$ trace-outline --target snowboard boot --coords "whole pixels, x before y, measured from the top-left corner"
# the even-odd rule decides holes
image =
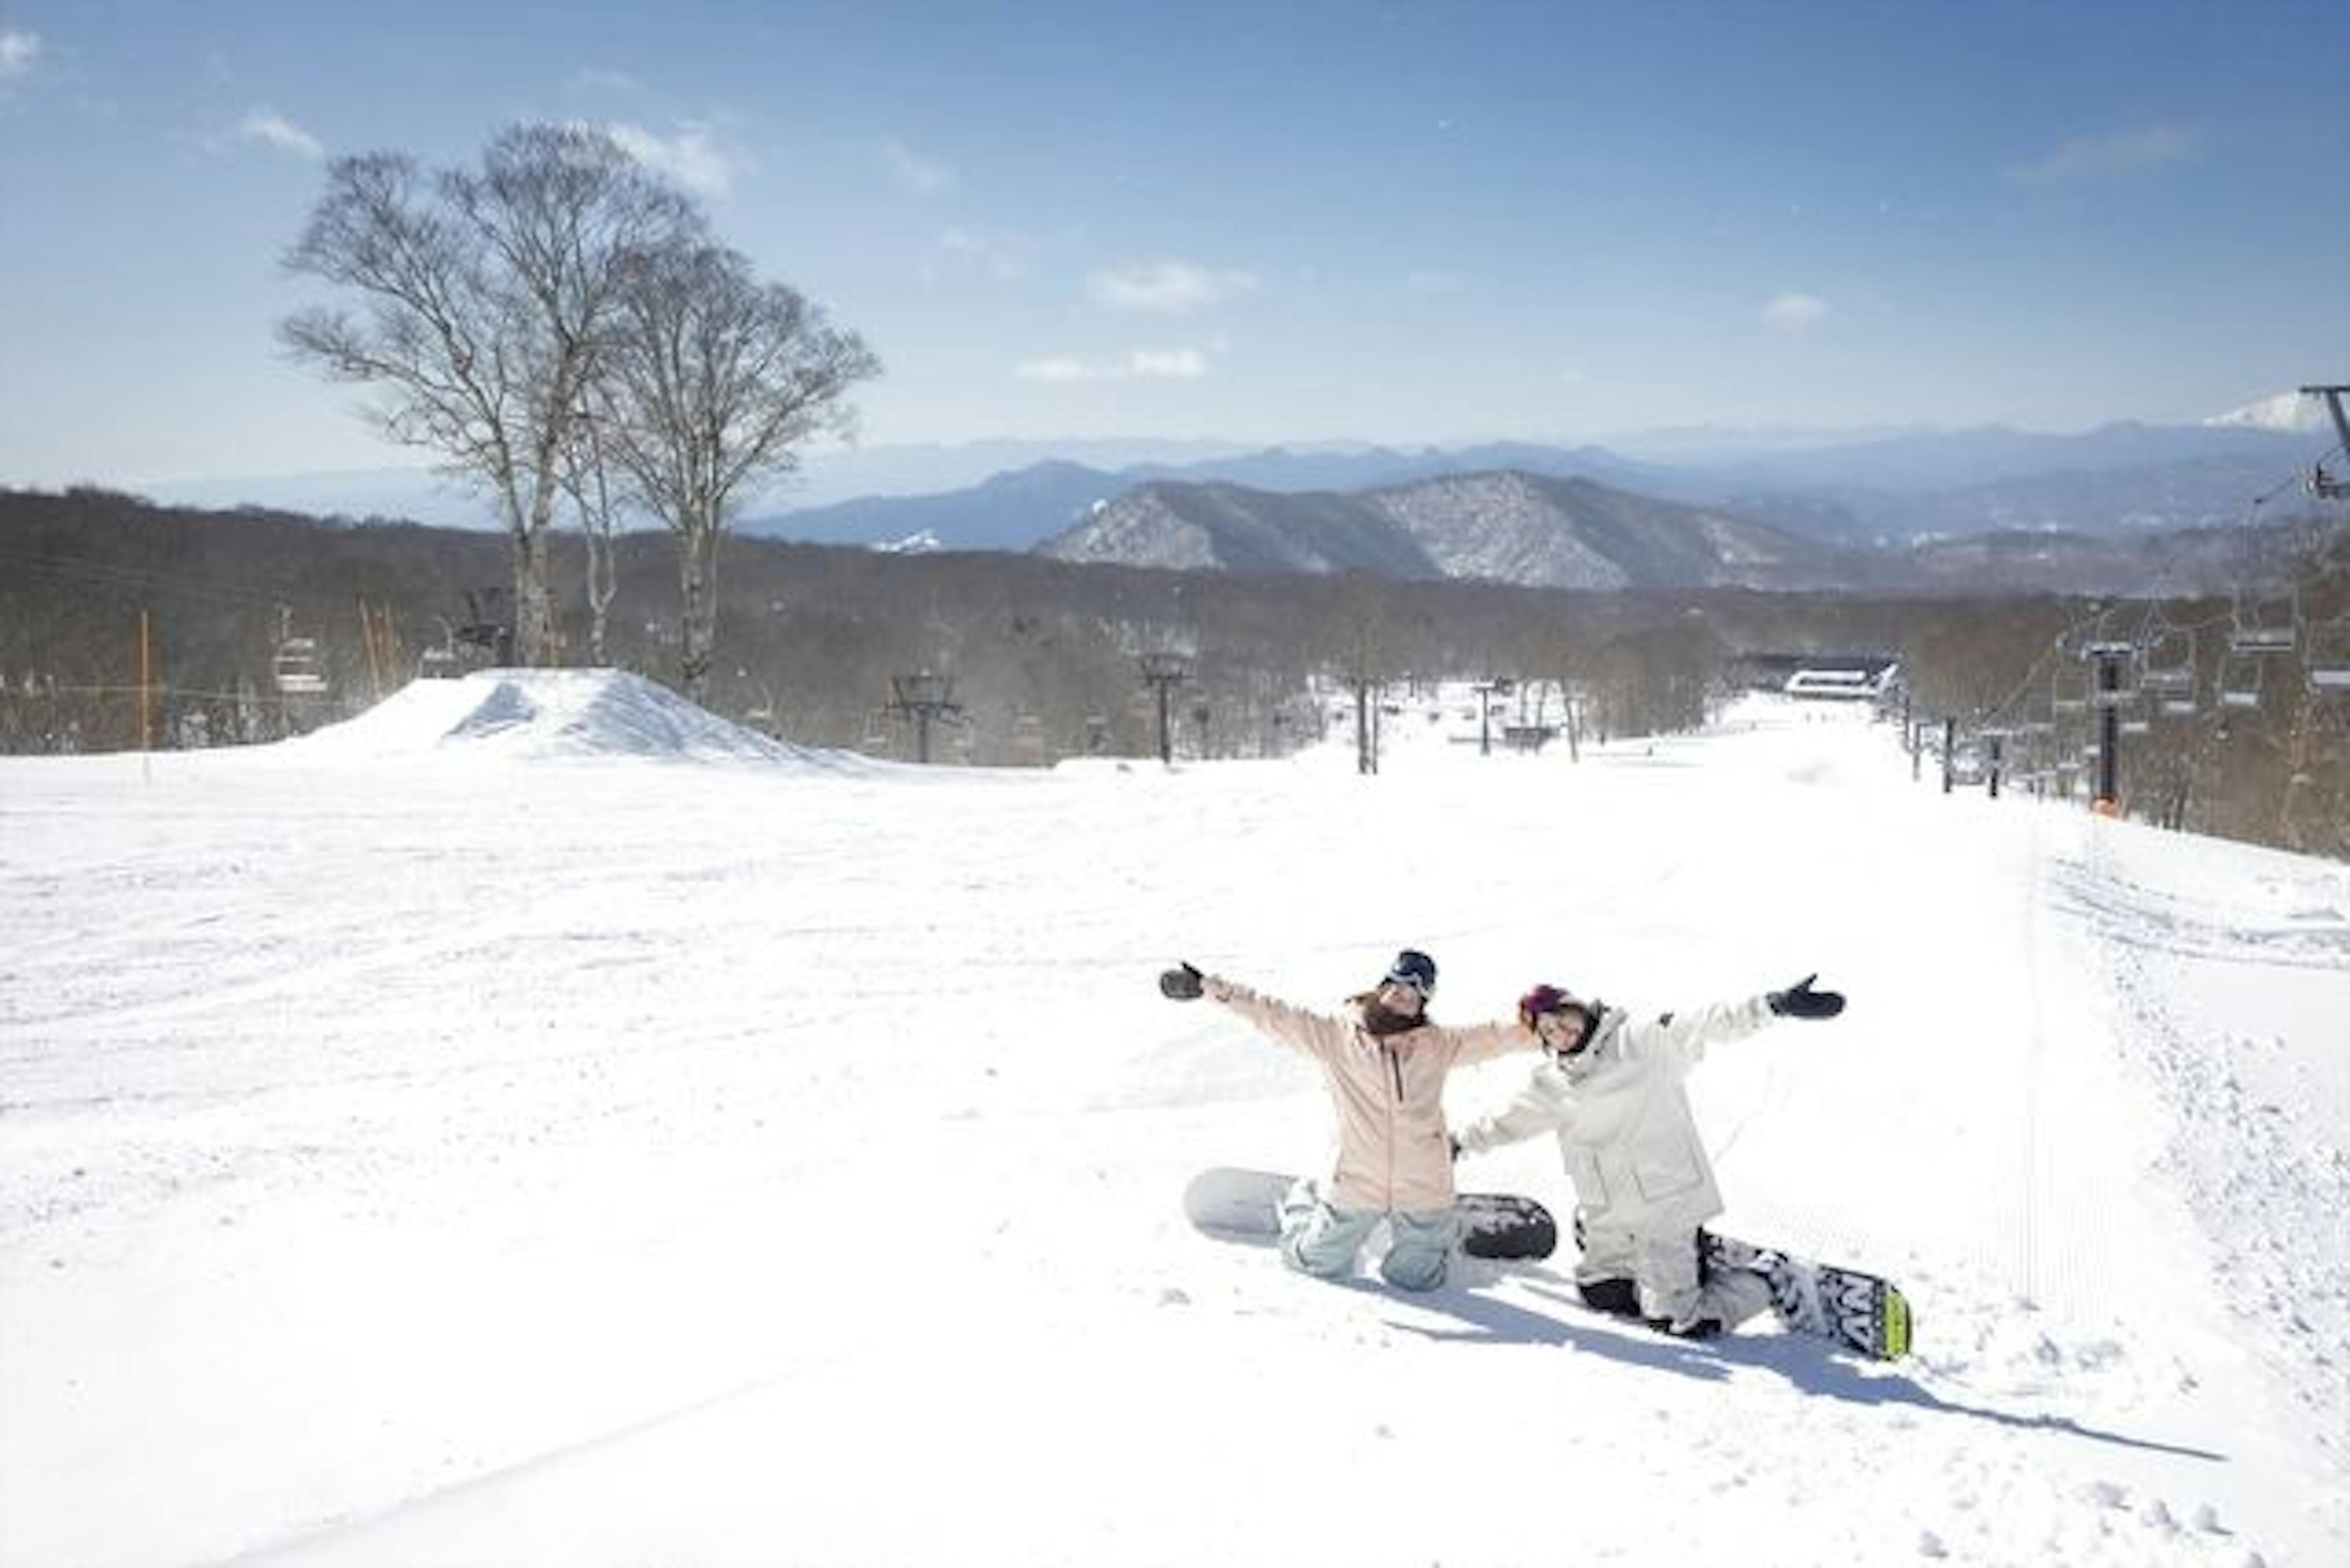
[[[1640,1317],[1636,1282],[1629,1278],[1613,1277],[1586,1282],[1579,1282],[1577,1288],[1585,1306],[1611,1315],[1626,1317]]]

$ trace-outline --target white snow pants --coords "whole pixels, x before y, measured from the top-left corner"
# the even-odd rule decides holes
[[[1433,1290],[1443,1283],[1459,1227],[1451,1209],[1423,1212],[1344,1209],[1324,1199],[1315,1182],[1305,1178],[1294,1185],[1280,1206],[1282,1257],[1291,1268],[1324,1279],[1350,1274],[1361,1249],[1381,1220],[1388,1221],[1391,1241],[1378,1265],[1381,1276],[1397,1288],[1417,1292]]]
[[[1771,1307],[1769,1287],[1761,1275],[1739,1270],[1702,1271],[1698,1233],[1692,1229],[1651,1233],[1588,1228],[1577,1221],[1576,1231],[1582,1251],[1575,1274],[1578,1284],[1588,1285],[1610,1279],[1630,1279],[1636,1283],[1642,1316],[1682,1329],[1710,1317],[1727,1330]]]

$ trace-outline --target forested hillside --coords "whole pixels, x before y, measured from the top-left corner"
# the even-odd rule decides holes
[[[1726,691],[1741,654],[1871,649],[1899,659],[1920,721],[1950,717],[1962,741],[1989,726],[2015,730],[2012,787],[2074,788],[2079,768],[2056,769],[2052,706],[2086,635],[2127,635],[2149,623],[2201,628],[2195,680],[2216,699],[2132,737],[2125,798],[2144,815],[2251,839],[2350,853],[2350,759],[2343,702],[2312,696],[2301,656],[2270,664],[2264,688],[2223,711],[2216,702],[2231,604],[2212,598],[2114,607],[2054,595],[1922,598],[1745,591],[1574,593],[1474,583],[1079,566],[998,552],[903,556],[743,538],[724,547],[712,709],[795,742],[911,758],[916,738],[894,681],[921,672],[949,679],[934,757],[984,765],[1043,764],[1077,754],[1154,755],[1158,716],[1142,655],[1181,654],[1182,681],[1171,689],[1171,742],[1180,755],[1277,755],[1349,719],[1349,696],[1414,680],[1470,676],[1579,691],[1583,722],[1595,733],[1655,733],[1700,724]],[[462,633],[495,617],[508,566],[505,540],[480,534],[266,512],[172,510],[111,492],[0,493],[0,751],[39,753],[264,742],[359,711],[430,666],[461,670],[490,659]],[[678,640],[676,546],[665,533],[617,541],[618,582],[605,638],[607,661],[675,685]],[[2294,612],[2314,629],[2350,611],[2350,577],[2338,533],[2329,556],[2303,564]],[[555,555],[566,660],[588,664],[584,545],[565,535]],[[302,638],[315,642],[323,692],[280,691],[280,650]]]

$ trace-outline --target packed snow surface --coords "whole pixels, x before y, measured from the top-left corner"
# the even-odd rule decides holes
[[[1502,756],[1464,744],[1459,700],[1395,716],[1377,777],[1336,745],[1290,760],[987,773],[875,765],[758,738],[623,677],[504,673],[410,690],[350,725],[252,753],[0,761],[0,1563],[14,1564],[1229,1564],[1887,1563],[2339,1565],[2350,1552],[2350,868],[1918,782],[1892,732],[1851,711],[1757,701],[1700,736]],[[1716,1344],[1679,1344],[1577,1309],[1565,1256],[1536,1267],[1467,1262],[1431,1296],[1313,1282],[1183,1223],[1182,1187],[1203,1166],[1317,1167],[1329,1121],[1315,1072],[1211,1004],[1163,1002],[1153,975],[1178,958],[1333,1008],[1408,943],[1439,957],[1440,1020],[1500,1016],[1537,979],[1657,1012],[1821,976],[1851,1008],[1718,1049],[1693,1083],[1738,1234],[1890,1274],[1916,1303],[1919,1353],[1865,1365],[1762,1322]],[[1464,1165],[1467,1180],[1567,1203],[1554,1148],[1529,1143]],[[1504,1100],[1529,1064],[1511,1059],[1455,1076],[1456,1119]]]

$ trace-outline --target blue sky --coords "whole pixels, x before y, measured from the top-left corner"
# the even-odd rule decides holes
[[[518,119],[604,124],[702,194],[723,237],[866,337],[887,368],[858,400],[865,444],[1129,436],[1245,441],[1594,440],[1663,427],[2090,426],[2114,420],[2192,421],[2314,380],[2350,381],[2350,6],[2330,0],[1643,3],[1370,0],[696,3],[0,0],[0,483],[114,483],[303,472],[419,461],[373,437],[350,411],[354,395],[286,360],[273,326],[311,296],[279,268],[337,154],[388,149],[459,163]]]

